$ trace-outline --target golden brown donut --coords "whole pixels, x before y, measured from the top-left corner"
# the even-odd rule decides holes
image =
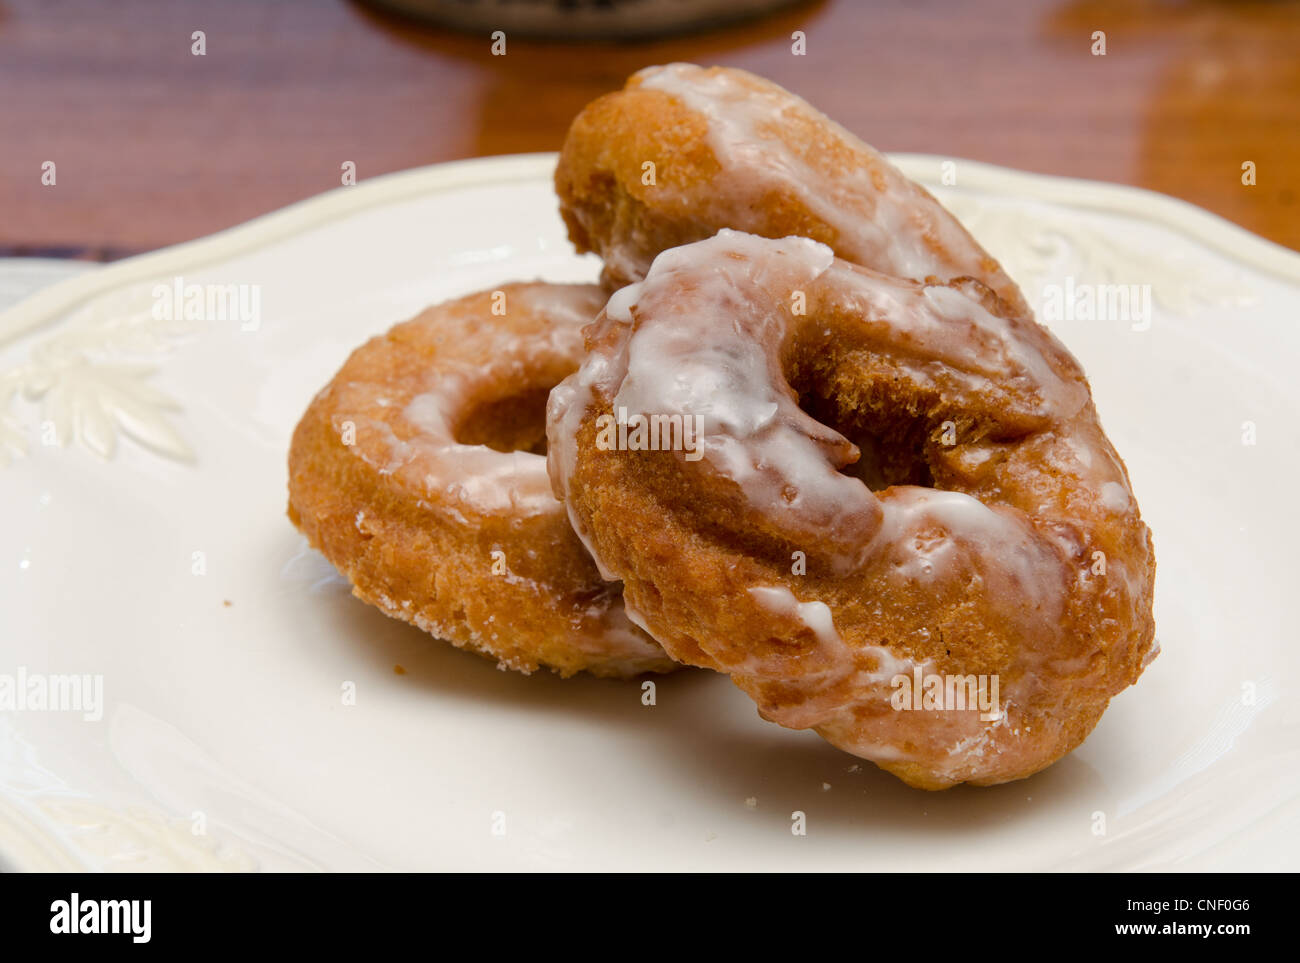
[[[611,289],[641,278],[659,251],[712,236],[721,228],[731,228],[767,237],[806,236],[827,244],[843,258],[898,277],[949,280],[967,275],[981,280],[1017,310],[1026,309],[1022,294],[1001,267],[929,193],[907,178],[874,149],[785,89],[743,70],[676,63],[647,68],[632,76],[624,89],[595,100],[573,121],[560,155],[554,181],[571,239],[580,252],[594,251],[605,260],[604,281]]]
[[[973,279],[931,284],[893,278],[835,258],[828,247],[802,237],[774,240],[723,230],[714,238],[660,253],[644,281],[617,292],[587,334],[588,355],[577,372],[553,390],[548,408],[549,466],[557,494],[603,571],[623,580],[627,612],[680,661],[725,672],[755,700],[763,717],[792,728],[813,728],[832,743],[926,789],[1005,782],[1035,773],[1078,745],[1096,724],[1111,697],[1133,682],[1153,655],[1153,552],[1122,462],[1102,432],[1085,377],[1074,358],[1047,331]],[[945,697],[927,700],[935,678]],[[914,689],[914,709],[897,699]]]
[[[388,614],[522,672],[546,665],[565,677],[581,670],[605,677],[672,670],[672,660],[624,615],[619,588],[602,580],[551,492],[543,454],[545,401],[550,388],[576,368],[582,353],[581,330],[599,311],[605,297],[596,286],[520,282],[466,296],[428,309],[357,349],[330,383],[315,397],[294,432],[289,457],[289,517],[352,584],[354,594]]]

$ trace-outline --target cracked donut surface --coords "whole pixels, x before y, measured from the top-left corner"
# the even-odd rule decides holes
[[[582,355],[582,330],[605,302],[598,286],[537,283],[512,283],[437,305],[358,348],[310,405],[294,432],[289,455],[289,516],[295,524],[352,584],[354,594],[385,612],[455,644],[495,659],[504,667],[529,672],[543,665],[565,676],[584,670],[597,675],[623,677],[675,668],[656,643],[626,619],[618,587],[602,580],[552,494],[544,456],[544,411],[548,390],[576,368]]]
[[[1111,697],[1133,682],[1153,655],[1153,553],[1122,463],[1102,431],[1086,380],[1075,359],[1026,312],[974,279],[927,283],[893,278],[834,257],[828,247],[803,237],[774,240],[723,230],[717,237],[660,253],[644,281],[617,292],[589,331],[583,365],[552,392],[548,410],[549,466],[556,493],[606,576],[623,580],[628,613],[680,661],[725,672],[755,700],[763,717],[792,728],[813,728],[829,741],[923,788],[999,783],[1033,774],[1078,745],[1096,724]],[[1000,698],[992,714],[975,707],[900,711],[893,698],[901,676],[997,678]],[[700,426],[695,451],[620,448],[609,423],[655,416]]]

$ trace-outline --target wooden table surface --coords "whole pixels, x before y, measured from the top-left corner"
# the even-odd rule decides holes
[[[341,162],[356,161],[359,179],[412,166],[472,156],[557,149],[575,111],[643,65],[675,60],[734,65],[756,71],[795,91],[882,150],[938,153],[1030,170],[1138,185],[1187,199],[1282,244],[1300,249],[1300,3],[1191,0],[1064,0],[1060,2],[925,0],[822,0],[739,26],[648,43],[567,45],[509,38],[506,57],[492,57],[489,38],[416,26],[347,0],[0,0],[0,253],[110,259],[205,235],[338,185]],[[190,54],[194,30],[206,32],[206,56]],[[790,35],[805,31],[807,55],[793,56]],[[40,183],[45,161],[56,162],[56,185]],[[1106,34],[1106,56],[1090,52],[1098,29]],[[1242,164],[1255,163],[1257,184],[1242,184]]]

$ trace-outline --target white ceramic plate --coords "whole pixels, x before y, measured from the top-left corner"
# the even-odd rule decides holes
[[[1084,747],[1028,782],[923,794],[805,734],[769,726],[724,678],[695,670],[659,680],[656,706],[643,706],[638,684],[509,674],[365,607],[284,518],[286,441],[307,401],[359,342],[434,301],[513,278],[594,279],[599,264],[570,252],[549,186],[554,157],[529,156],[460,163],[397,174],[336,191],[211,238],[127,261],[50,287],[0,315],[0,493],[0,679],[52,684],[54,674],[86,674],[103,682],[102,704],[76,711],[0,710],[0,852],[9,867],[253,869],[648,868],[719,869],[1298,868],[1300,708],[1284,691],[1300,660],[1292,608],[1300,517],[1296,510],[1300,257],[1185,204],[1146,192],[914,156],[897,158],[908,173],[936,189],[1041,304],[1053,283],[1151,285],[1151,318],[1050,322],[1088,370],[1105,425],[1127,464],[1158,549],[1157,632],[1164,651],[1135,687],[1120,695]],[[259,285],[260,323],[154,321],[155,284],[187,283]],[[806,814],[807,835],[791,833],[794,812]]]

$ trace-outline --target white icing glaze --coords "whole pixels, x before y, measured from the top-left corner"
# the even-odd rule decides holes
[[[860,482],[835,471],[850,461],[855,450],[842,436],[803,413],[779,378],[773,353],[786,338],[785,292],[807,289],[832,266],[833,256],[828,247],[800,237],[774,241],[724,230],[714,239],[662,252],[637,293],[636,310],[649,321],[638,325],[609,375],[616,379],[613,405],[637,414],[689,414],[701,417],[703,462],[736,484],[750,503],[781,518],[792,537],[816,526],[836,532],[842,549],[851,552],[861,544],[876,513],[870,494]]]
[[[932,275],[944,281],[965,275],[983,279],[999,292],[1019,300],[1018,290],[1002,270],[990,272],[984,264],[987,256],[954,217],[876,151],[794,94],[751,74],[733,69],[705,69],[685,62],[645,68],[634,76],[642,87],[670,94],[706,120],[708,142],[723,172],[708,202],[722,207],[717,223],[744,229],[751,227],[753,210],[772,203],[772,197],[792,198],[835,232],[835,252],[848,260],[900,277],[923,279]],[[837,170],[816,143],[808,143],[799,122],[810,124],[856,156],[849,168]]]
[[[1042,353],[1042,345],[1050,337],[1031,321],[1012,313],[1007,316],[992,313],[975,297],[960,288],[902,283],[865,268],[838,260],[828,271],[824,286],[829,291],[826,307],[862,316],[858,340],[864,345],[884,352],[908,367],[911,377],[924,383],[936,364],[942,366],[945,376],[974,394],[991,383],[1016,388],[1040,398],[1031,414],[1067,418],[1088,403],[1087,388],[1079,381],[1063,378]]]
[[[835,629],[831,609],[822,602],[800,602],[786,586],[755,586],[747,591],[761,605],[775,615],[796,619],[812,631],[832,669],[799,676],[812,684],[809,700],[768,713],[772,720],[792,728],[817,727],[836,736],[840,745],[849,744],[856,755],[879,763],[921,762],[931,772],[958,780],[971,770],[971,758],[981,759],[988,753],[1005,752],[1019,712],[1011,700],[1001,700],[997,718],[984,721],[975,705],[964,709],[926,709],[924,740],[916,718],[890,705],[897,678],[935,675],[935,665],[927,660],[919,663],[880,646],[847,647]],[[743,688],[746,670],[764,670],[761,660],[751,659],[748,663],[727,669],[740,677]],[[825,679],[833,674],[845,683],[837,701]]]
[[[581,560],[547,476],[545,458],[525,451],[507,452],[457,441],[457,433],[475,407],[544,389],[566,370],[576,369],[583,351],[582,332],[605,298],[595,285],[507,284],[499,292],[484,292],[434,307],[360,350],[324,393],[332,426],[353,455],[387,478],[376,483],[382,493],[462,528],[469,545],[491,530],[492,539],[481,545],[481,565],[496,564],[498,550],[504,554],[504,569],[495,569],[495,579],[514,600],[529,599],[558,617],[554,653],[563,650],[574,667],[623,676],[669,668],[666,655],[623,613],[620,591],[592,579],[584,567],[577,579],[550,580],[552,557],[566,573]],[[380,591],[369,596],[381,608],[455,644],[473,646],[497,657],[501,666],[523,670],[554,652],[519,651],[512,629],[530,617],[525,612],[502,610],[447,620],[441,606],[397,602]],[[355,514],[354,525],[363,534],[389,534],[375,526],[384,519],[377,506]],[[527,518],[529,536],[514,540],[509,531]],[[489,305],[504,304],[505,315],[490,314]],[[429,560],[435,574],[443,561]]]
[[[1033,321],[990,313],[973,293],[897,280],[834,259],[826,246],[801,238],[768,240],[724,229],[714,238],[661,253],[641,283],[622,290],[591,330],[591,351],[577,372],[553,392],[547,418],[555,491],[565,498],[578,461],[577,432],[591,411],[622,407],[634,413],[701,416],[705,469],[731,482],[742,501],[811,557],[820,554],[841,574],[869,568],[875,597],[865,599],[863,638],[896,621],[889,601],[956,584],[976,584],[988,624],[1002,626],[1017,642],[1003,687],[1002,716],[989,724],[971,712],[940,712],[923,723],[899,718],[889,707],[888,679],[913,667],[911,661],[879,645],[843,642],[823,601],[800,602],[783,586],[756,586],[748,592],[759,605],[792,623],[779,636],[810,632],[817,646],[793,666],[788,655],[748,656],[721,666],[752,694],[768,684],[782,685],[778,708],[756,696],[774,722],[833,733],[836,743],[874,761],[912,761],[955,779],[968,778],[980,757],[1023,751],[1033,741],[1050,746],[1051,732],[1021,734],[1022,705],[1041,704],[1054,679],[1087,675],[1091,651],[1062,645],[1067,608],[1088,548],[1054,503],[1040,507],[1047,522],[1041,531],[1033,515],[959,492],[899,485],[874,494],[860,480],[839,472],[858,452],[844,437],[802,412],[782,373],[781,350],[803,331],[849,339],[887,358],[903,376],[925,385],[942,378],[944,394],[992,390],[1014,384],[1004,405],[1022,404],[1047,427],[1073,424],[1089,401],[1086,386]],[[1056,426],[1041,433],[1050,471],[1071,476],[1109,511],[1129,511],[1132,498],[1121,466],[1093,422],[1087,419],[1061,436]],[[973,472],[990,460],[999,442],[973,446],[966,463]],[[1134,574],[1117,560],[1114,575],[1134,600],[1142,596]],[[794,316],[788,295],[798,289],[807,292],[808,316]],[[585,540],[583,521],[570,503],[570,517]]]
[[[595,349],[576,374],[552,392],[549,409],[552,478],[560,495],[576,464],[576,432],[598,389],[617,407],[635,414],[686,414],[702,417],[701,453],[708,468],[734,483],[744,499],[790,538],[806,544],[810,530],[828,533],[821,546],[840,570],[861,566],[877,546],[873,539],[883,522],[881,501],[857,479],[839,472],[859,454],[843,436],[804,413],[781,376],[778,354],[796,323],[814,323],[790,314],[790,291],[805,291],[862,320],[856,333],[864,345],[888,350],[904,360],[919,381],[927,379],[937,363],[951,376],[979,386],[993,379],[1042,386],[1036,412],[1073,413],[1086,402],[1086,389],[1057,375],[1019,325],[994,315],[958,290],[927,288],[836,261],[827,246],[802,238],[772,240],[723,229],[715,238],[661,253],[642,282],[614,295],[615,313],[604,320],[634,329],[613,353]],[[953,495],[971,505],[964,522],[984,538],[999,517],[971,497]],[[975,332],[981,350],[972,352],[968,338]],[[914,513],[916,525],[927,522],[926,512]],[[575,518],[575,527],[585,539],[582,523]]]
[[[595,630],[586,633],[580,624],[574,624],[574,642],[580,649],[600,658],[602,665],[626,676],[646,671],[647,667],[664,660],[664,653],[644,630],[640,622],[631,617],[623,604],[606,604],[590,608],[586,614],[597,619]]]
[[[1102,504],[1109,510],[1115,512],[1121,512],[1127,510],[1131,501],[1131,495],[1125,485],[1115,481],[1103,483],[1099,490],[1099,497]]]
[[[836,734],[839,745],[850,745],[856,755],[880,763],[922,762],[930,771],[958,778],[969,765],[971,756],[982,757],[988,750],[1002,751],[996,740],[1009,734],[1014,706],[1008,701],[1001,702],[997,719],[982,721],[978,708],[926,710],[923,730],[910,714],[897,710],[891,704],[897,678],[934,675],[935,665],[927,660],[919,663],[880,646],[847,647],[835,629],[830,608],[821,602],[799,602],[786,586],[759,586],[747,590],[761,606],[779,616],[792,617],[812,630],[832,668],[818,673],[801,673],[799,677],[806,685],[807,700],[766,712],[770,719],[791,728],[817,727]],[[755,659],[733,670],[744,688],[746,670],[760,670],[755,681],[770,667]],[[834,676],[841,686],[827,685],[827,676]]]
[[[547,406],[548,453],[546,457],[548,472],[554,497],[565,504],[571,527],[593,559],[601,576],[608,581],[617,581],[618,577],[609,570],[594,547],[589,530],[567,498],[567,483],[576,468],[578,450],[577,431],[593,399],[593,386],[604,381],[609,361],[597,351],[588,354],[578,370],[552,389]]]
[[[759,605],[775,615],[791,619],[811,631],[818,645],[810,657],[819,668],[800,667],[796,676],[802,681],[812,683],[824,691],[829,680],[845,680],[853,683],[848,690],[855,701],[866,691],[875,688],[883,694],[887,704],[890,681],[897,675],[910,675],[917,665],[914,660],[896,654],[884,647],[872,645],[849,647],[836,629],[831,609],[822,601],[800,602],[785,585],[750,587],[747,592]],[[810,698],[773,716],[774,720],[795,728],[805,728],[819,723],[844,705],[832,696],[810,694]],[[757,681],[773,678],[772,665],[757,657],[751,655],[745,662],[725,667],[728,672],[740,676],[751,676]]]
[[[607,316],[614,320],[626,323],[632,323],[631,307],[635,304],[641,288],[641,283],[634,283],[621,288],[612,295],[606,305],[605,310]]]
[[[342,432],[344,423],[353,420],[359,442],[355,451],[383,474],[395,476],[420,491],[451,500],[453,509],[487,516],[506,512],[526,516],[561,513],[564,509],[554,497],[543,456],[524,451],[500,452],[483,445],[469,445],[456,442],[455,430],[466,411],[481,400],[491,400],[487,394],[494,386],[518,384],[522,373],[548,361],[557,360],[576,365],[583,352],[581,329],[590,322],[590,294],[577,286],[535,285],[514,290],[508,310],[524,310],[548,319],[547,327],[528,335],[519,335],[503,325],[482,324],[472,335],[483,342],[479,353],[487,362],[441,358],[431,364],[423,391],[411,397],[401,410],[404,440],[394,430],[397,420],[358,419],[349,414],[345,400],[336,406],[335,429]],[[369,386],[360,385],[353,387],[360,392]]]
[[[824,645],[841,645],[842,641],[834,625],[833,616],[829,607],[822,601],[799,602],[786,586],[759,586],[748,589],[749,594],[755,598],[761,605],[769,610],[793,616],[810,628],[820,643]]]
[[[1056,634],[1050,627],[1061,616],[1063,578],[1060,558],[1049,549],[1022,514],[991,507],[964,493],[907,486],[896,486],[879,495],[883,508],[883,521],[868,550],[873,554],[879,553],[889,561],[889,578],[902,582],[936,582],[951,575],[959,565],[977,571],[985,581],[985,595],[1011,623],[1025,622],[1031,613],[1040,633]]]
[[[1145,668],[1159,656],[1162,650],[1158,639],[1154,639],[1150,648],[1144,658],[1141,667]]]

